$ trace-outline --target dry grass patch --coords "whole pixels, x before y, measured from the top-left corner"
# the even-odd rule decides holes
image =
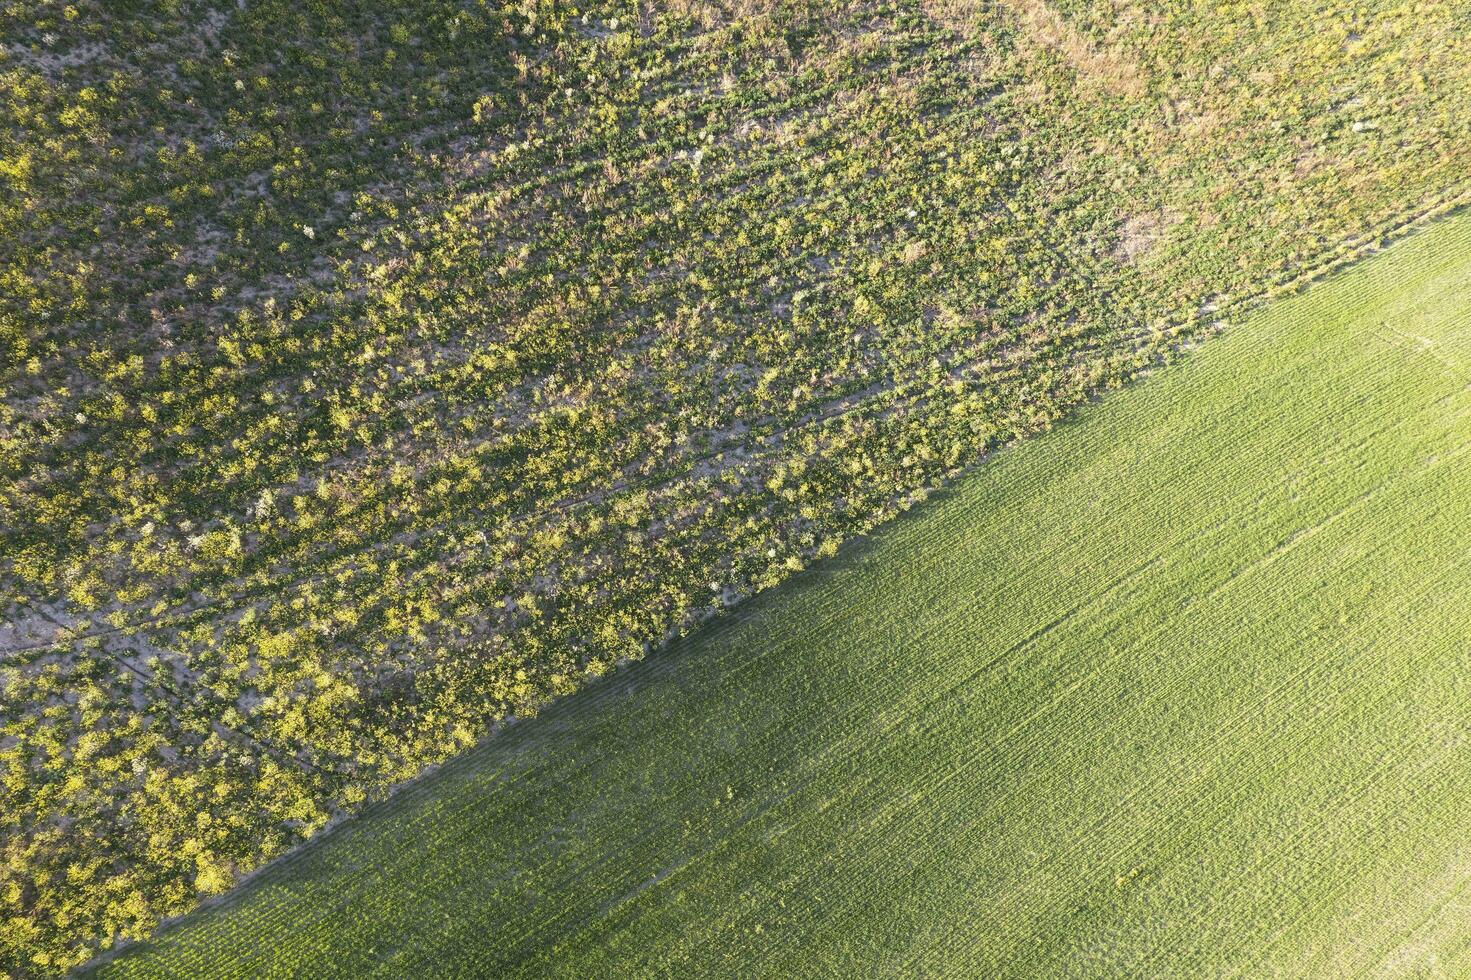
[[[1060,53],[1075,70],[1082,85],[1100,90],[1114,96],[1136,98],[1142,96],[1147,89],[1146,80],[1139,66],[1133,59],[1119,51],[1098,48],[1072,26],[1066,19],[1043,0],[1004,0],[1001,7],[1018,15],[1030,36],[1041,45]]]
[[[771,13],[777,4],[772,0],[665,0],[664,8],[679,15],[688,16],[706,30],[714,29],[740,19]],[[640,0],[639,7],[641,23],[648,21],[656,14],[659,4],[651,0]]]
[[[1057,52],[1077,73],[1079,82],[1083,87],[1115,96],[1136,98],[1145,94],[1147,87],[1145,75],[1135,60],[1123,52],[1095,45],[1073,27],[1066,18],[1042,0],[1002,0],[997,7],[1018,17],[1027,33],[1039,46]],[[984,5],[976,0],[921,0],[921,8],[936,22],[961,33],[969,32],[976,24]]]

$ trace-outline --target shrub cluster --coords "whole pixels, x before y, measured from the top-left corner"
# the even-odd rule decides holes
[[[722,2],[431,0],[345,5],[319,0],[4,0],[0,14],[0,744],[0,976],[56,973],[182,912],[369,799],[758,590],[766,589],[914,503],[946,479],[1218,329],[1226,310],[1448,198],[1466,179],[1471,58],[1448,4],[1366,3],[1350,16],[1239,5],[1134,7],[1122,18],[1085,3],[992,5],[914,0]]]

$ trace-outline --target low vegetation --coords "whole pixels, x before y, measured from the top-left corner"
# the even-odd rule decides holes
[[[1471,587],[1471,216],[1461,216],[1261,313],[1190,358],[958,480],[945,494],[726,620],[503,733],[267,870],[233,896],[97,970],[99,977],[418,976],[1020,976],[1458,976],[1466,973],[1464,840],[1471,831],[1467,590]]]
[[[1311,269],[1370,247],[1407,217],[1453,204],[1470,176],[1471,33],[1455,4],[1370,2],[1347,13],[1231,5],[703,0],[435,0],[345,5],[316,0],[10,0],[0,5],[0,794],[0,973],[56,973],[178,914],[397,784],[807,564],[911,505],[949,477],[1215,331],[1232,310]]]

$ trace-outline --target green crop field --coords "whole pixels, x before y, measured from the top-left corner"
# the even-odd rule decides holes
[[[989,458],[1219,335],[1264,302],[1471,200],[1471,14],[1464,0],[1221,0],[0,0],[0,978],[58,975],[180,916],[424,772],[828,558]]]
[[[101,977],[431,976],[1399,976],[1464,974],[1471,958],[1471,444],[1471,216],[1450,218],[1298,296],[1278,301],[1156,376],[1085,409],[1070,423],[1003,453],[912,513],[683,641],[515,725],[261,874],[234,894],[99,969]]]

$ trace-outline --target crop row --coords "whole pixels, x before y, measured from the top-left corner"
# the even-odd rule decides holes
[[[0,567],[11,630],[0,652],[0,967],[20,973],[70,966],[116,938],[135,937],[427,766],[837,549],[958,472],[1218,328],[1215,307],[1464,182],[1463,67],[1435,87],[1394,75],[1395,52],[1424,50],[1449,67],[1458,45],[1440,6],[1376,9],[1355,31],[1398,115],[1369,118],[1341,91],[1348,68],[1314,42],[1320,72],[1287,75],[1280,60],[1308,50],[1289,37],[1218,60],[1191,39],[1216,36],[1250,12],[1130,17],[1104,32],[1079,10],[1057,23],[978,4],[962,18],[913,2],[722,4],[417,2],[344,11],[328,3],[139,2],[121,10],[99,1],[5,6],[0,161],[12,192],[0,206]],[[1088,75],[1132,62],[1141,85],[1096,84]],[[1146,52],[1177,41],[1185,60],[1159,65]]]

